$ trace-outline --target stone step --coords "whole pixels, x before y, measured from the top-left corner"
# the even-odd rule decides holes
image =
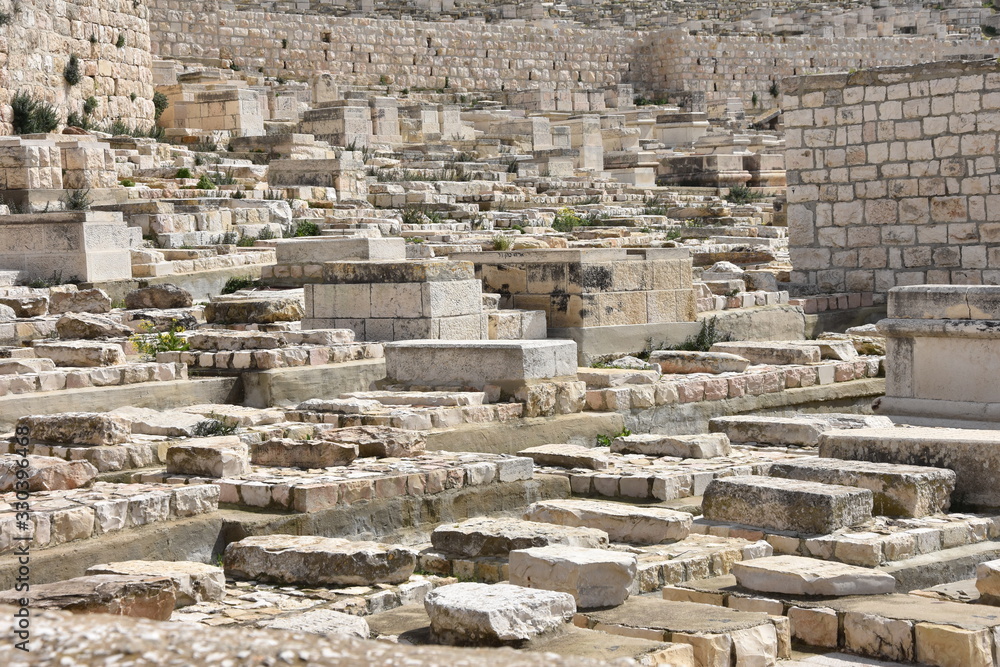
[[[253,445],[251,451],[251,460],[254,465],[316,469],[347,465],[358,457],[358,446],[354,444],[333,442],[321,440],[299,440],[284,438],[277,438]]]
[[[743,372],[750,364],[749,360],[738,355],[724,352],[703,352],[671,350],[653,351],[649,358],[650,363],[658,364],[662,372],[666,374],[707,373],[715,374],[729,372]]]
[[[816,559],[785,555],[758,559],[733,564],[732,573],[740,586],[753,591],[791,595],[820,596],[873,595],[893,593],[896,582],[891,575],[871,569]]]
[[[195,475],[213,478],[228,478],[239,477],[250,472],[250,458],[248,445],[240,441],[239,436],[218,436],[205,438],[196,438],[188,442],[178,442],[166,447],[166,473]]]
[[[720,342],[713,345],[709,351],[733,354],[744,358],[755,364],[778,365],[784,365],[818,363],[821,359],[821,353],[818,346],[798,344],[797,343],[738,341],[740,342]]]
[[[373,391],[369,392],[354,392],[341,394],[339,398],[344,399],[375,400],[383,405],[400,405],[436,407],[445,406],[466,406],[483,405],[486,401],[484,392],[456,392],[434,391],[421,392],[417,391]]]
[[[424,605],[430,620],[430,635],[436,643],[459,645],[494,645],[523,641],[537,635],[557,630],[571,620],[576,609],[573,597],[567,593],[539,590],[507,584],[458,583],[437,588],[426,596]]]
[[[704,517],[710,520],[737,522],[753,526],[807,533],[826,534],[842,528],[866,524],[872,520],[872,492],[867,489],[769,477],[748,476],[717,478],[711,482],[705,492],[702,506]]]
[[[955,484],[955,474],[949,469],[834,459],[819,458],[774,463],[769,474],[775,477],[855,487],[872,490],[874,504],[873,511],[876,515],[887,516],[920,517],[947,511]]]
[[[563,592],[573,595],[578,608],[589,608],[608,607],[620,605],[628,598],[637,571],[637,558],[634,554],[610,550],[554,545],[511,551],[509,557],[509,574],[511,584],[533,588]]]
[[[618,607],[605,610],[578,612],[573,621],[576,626],[623,636],[692,645],[696,666],[717,665],[725,667],[748,664],[774,665],[779,657],[790,657],[790,643],[788,625],[784,621],[772,620],[767,614],[736,611],[709,605],[686,602],[676,602],[644,596],[631,598]]]
[[[158,561],[134,560],[100,564],[89,567],[86,571],[86,575],[109,575],[155,577],[168,577],[173,581],[176,598],[176,608],[191,605],[204,601],[219,601],[225,597],[225,576],[222,568],[202,563],[185,561]]]
[[[615,438],[611,446],[611,452],[627,454],[640,454],[650,456],[668,456],[682,458],[696,458],[700,459],[727,456],[731,453],[729,437],[723,433],[708,433],[710,434],[680,435],[634,434]]]
[[[580,445],[568,444],[547,444],[520,450],[517,455],[531,458],[535,464],[542,466],[553,466],[571,469],[580,468],[595,470],[603,470],[615,465],[609,458],[607,449],[601,448],[592,448]]]
[[[952,501],[953,506],[981,509],[1000,508],[1000,489],[996,485],[994,471],[1000,467],[1000,450],[997,446],[997,432],[992,430],[957,429],[926,427],[904,428],[869,428],[829,432],[820,438],[820,456],[824,457],[907,465],[929,466],[951,469],[957,474]]]
[[[709,423],[710,432],[725,433],[733,443],[784,446],[814,447],[818,445],[820,435],[825,432],[837,429],[857,429],[877,427],[893,428],[893,423],[886,417],[879,416],[833,413],[818,413],[791,417],[782,417],[746,415],[720,417],[712,418]]]
[[[252,536],[229,544],[224,552],[224,568],[227,576],[289,584],[299,584],[311,586],[332,585],[354,586],[381,583],[402,583],[412,575],[416,564],[416,554],[410,549],[370,542],[312,536],[281,535]]]
[[[561,545],[594,548],[605,548],[608,543],[608,534],[600,529],[564,526],[506,518],[485,518],[481,517],[468,520],[458,524],[441,525],[431,533],[431,541],[434,548],[447,553],[471,557],[492,556],[507,556],[512,550],[553,545]]]
[[[93,613],[146,618],[162,621],[169,620],[175,606],[176,597],[173,580],[166,576],[146,576],[107,574],[96,574],[45,584],[32,584],[30,598],[32,610],[61,609],[78,613]],[[0,592],[0,604],[15,606],[25,594],[14,589]]]
[[[693,518],[690,514],[657,507],[649,507],[596,500],[565,499],[541,501],[533,504],[525,512],[523,518],[527,520],[567,526],[595,528],[606,532],[612,542],[648,545],[684,540],[689,534]]]

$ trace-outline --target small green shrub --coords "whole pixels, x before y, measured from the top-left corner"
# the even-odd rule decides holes
[[[98,129],[114,136],[128,136],[136,138],[152,138],[158,141],[163,139],[164,132],[163,128],[158,127],[154,124],[147,127],[139,126],[133,126],[119,119],[117,119],[112,122],[103,126]]]
[[[423,213],[415,207],[408,207],[402,210],[402,223],[409,225],[418,225],[423,224],[425,219]]]
[[[243,200],[241,199],[246,199],[246,195],[242,189],[239,189],[233,193],[231,197],[232,199]]]
[[[244,289],[253,289],[262,287],[264,285],[261,281],[250,276],[245,276],[237,277],[235,276],[228,279],[221,291],[221,294],[231,294]]]
[[[63,199],[65,210],[78,211],[89,210],[93,202],[89,195],[89,188],[82,190],[73,190],[68,192]]]
[[[12,126],[15,134],[32,134],[53,132],[59,125],[58,114],[54,106],[34,97],[28,92],[18,92],[12,99],[11,103],[12,111]]]
[[[558,232],[571,232],[575,227],[584,225],[583,220],[571,209],[565,207],[560,209],[556,214],[552,225],[552,229]]]
[[[175,320],[168,331],[156,334],[144,333],[138,333],[131,336],[131,341],[138,352],[147,360],[155,360],[157,352],[187,351],[189,347],[187,340],[179,334],[186,329]]]
[[[320,229],[316,222],[309,220],[300,220],[297,224],[294,234],[295,237],[305,237],[320,236]]]
[[[202,174],[199,179],[196,185],[196,189],[205,190],[211,190],[216,189],[216,185],[206,174]]]
[[[130,101],[135,102],[137,98],[137,94],[135,92],[131,92],[133,93],[130,93]]]
[[[616,434],[603,435],[598,435],[596,438],[596,447],[610,447],[613,442],[616,438],[629,436],[633,434],[628,428],[624,428]]]
[[[194,178],[189,168],[179,168],[175,174],[175,178],[180,179],[185,179]]]
[[[168,98],[161,92],[154,92],[153,98],[154,110],[154,119],[158,120],[162,114],[169,106]]]
[[[94,112],[97,108],[99,103],[95,96],[88,96],[84,102],[83,107],[83,112],[85,115],[89,115]]]
[[[67,116],[66,125],[72,127],[77,127],[83,129],[89,129],[90,122],[85,117],[74,111]]]
[[[764,196],[760,193],[754,191],[747,186],[738,185],[730,188],[724,199],[728,202],[735,204],[749,204],[755,201],[759,201]]]
[[[80,70],[79,58],[75,54],[71,54],[63,72],[65,81],[71,86],[77,85],[80,81],[82,76]]]
[[[715,343],[720,342],[725,342],[731,340],[731,335],[727,333],[721,333],[716,330],[717,318],[714,317],[709,320],[703,320],[701,329],[697,335],[688,338],[685,342],[671,348],[678,350],[708,352]]]
[[[492,237],[492,246],[494,251],[509,251],[513,244],[512,239],[508,236],[502,234],[498,234]]]
[[[127,178],[124,178],[120,180],[120,184],[125,187],[131,187],[135,186],[135,181],[131,179]]]
[[[208,418],[195,425],[194,434],[195,437],[210,437],[232,435],[237,432],[239,427],[237,421],[216,413],[212,412],[207,415]]]
[[[981,26],[982,34],[987,37],[992,38],[997,36],[998,32],[997,28],[993,26],[985,24]]]
[[[124,33],[119,33],[118,37],[115,44],[116,48],[122,49],[126,44]]]
[[[13,19],[13,14],[6,12],[0,12],[0,27],[10,24]]]
[[[288,45],[288,41],[286,37],[281,40],[281,47],[282,49],[286,49]]]
[[[772,98],[776,98],[780,95],[780,90],[777,82],[772,82],[769,89],[769,93]]]

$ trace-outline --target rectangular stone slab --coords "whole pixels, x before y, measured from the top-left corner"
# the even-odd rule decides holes
[[[755,364],[782,365],[818,363],[821,359],[821,353],[819,347],[777,342],[764,342],[741,341],[737,342],[721,342],[713,344],[710,351],[734,354],[744,358]]]
[[[573,594],[578,608],[595,608],[621,605],[629,596],[629,591],[636,574],[637,560],[634,554],[606,549],[595,549],[554,545],[550,546],[511,551],[509,562],[510,584]]]
[[[730,455],[730,439],[723,433],[710,433],[708,434],[682,435],[636,434],[615,438],[611,446],[611,452],[630,454],[640,454],[650,456],[665,456],[703,459]]]
[[[548,444],[521,450],[518,454],[532,459],[536,465],[569,468],[584,468],[596,470],[606,469],[613,465],[609,460],[607,449],[601,448],[589,448],[581,445],[563,444]]]
[[[811,417],[792,417],[788,418],[753,416],[726,416],[709,419],[709,431],[726,434],[731,442],[743,443],[750,442],[769,445],[814,446],[818,445],[820,435],[831,428],[824,420]]]
[[[945,511],[949,508],[951,494],[955,486],[955,473],[949,469],[836,459],[818,458],[774,463],[770,471],[771,476],[830,484],[835,484],[870,489],[873,493],[874,513],[884,516],[920,517]]]
[[[371,585],[377,583],[398,584],[407,581],[412,574],[416,563],[415,553],[410,549],[370,542],[312,536],[277,535],[251,537],[229,544],[224,554],[224,566],[227,576],[290,584],[316,585]]]
[[[953,507],[980,509],[1000,508],[1000,487],[996,483],[996,470],[1000,469],[1000,448],[996,430],[951,429],[925,427],[908,428],[877,428],[834,431],[823,435],[820,440],[820,456],[824,457],[952,469],[956,474],[955,490],[951,499]]]
[[[896,583],[892,575],[872,569],[834,562],[788,555],[782,555],[751,560],[732,564],[732,572],[740,586],[749,590],[790,595],[818,595],[827,596],[872,595],[893,593]]]
[[[608,536],[604,531],[591,528],[573,527],[513,519],[479,517],[457,524],[442,524],[431,533],[431,542],[434,548],[448,553],[472,557],[485,556],[507,556],[511,550],[560,544],[565,545],[597,548],[607,546]]]
[[[740,476],[714,479],[705,490],[702,510],[706,519],[802,533],[827,534],[841,528],[862,525],[872,520],[872,491],[851,487],[760,476]]]
[[[523,513],[526,520],[568,526],[596,528],[607,532],[611,541],[642,545],[649,545],[684,540],[689,534],[693,519],[692,515],[659,507],[648,507],[596,500],[559,499],[536,502]]]

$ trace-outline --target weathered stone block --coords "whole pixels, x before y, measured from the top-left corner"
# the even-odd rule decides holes
[[[524,513],[525,520],[568,526],[594,528],[607,532],[610,541],[644,545],[679,541],[688,536],[693,519],[690,514],[657,507],[645,507],[604,501],[567,499],[542,501],[532,504]]]
[[[435,549],[453,554],[471,557],[488,556],[505,556],[512,550],[553,545],[562,545],[593,548],[607,547],[609,535],[604,531],[592,528],[572,527],[503,518],[473,518],[458,524],[447,524],[439,526],[431,533],[431,542]]]
[[[607,607],[620,605],[629,597],[629,589],[636,575],[637,560],[634,554],[607,550],[553,545],[549,546],[511,551],[509,555],[509,568],[511,584],[528,587],[570,593],[574,598],[579,608]]]

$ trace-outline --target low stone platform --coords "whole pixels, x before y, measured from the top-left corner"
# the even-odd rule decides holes
[[[1000,451],[996,446],[996,431],[986,430],[914,427],[910,428],[870,428],[824,434],[820,441],[820,453],[822,457],[907,465],[928,466],[951,469],[956,473],[955,491],[952,495],[953,506],[988,509],[1000,508],[1000,492],[995,485],[992,471],[1000,465]]]
[[[522,515],[526,520],[567,526],[596,528],[607,532],[610,541],[642,545],[649,545],[682,540],[689,535],[692,518],[690,514],[657,507],[647,507],[595,500],[581,500],[572,499],[543,501],[532,504]]]
[[[402,583],[412,575],[416,562],[415,553],[409,549],[370,542],[354,542],[344,539],[288,535],[269,535],[245,538],[227,546],[224,557],[224,567],[228,576],[289,584],[371,585],[378,583]]]
[[[754,526],[808,533],[826,534],[840,528],[862,525],[872,520],[872,493],[866,489],[769,477],[751,476],[741,477],[717,478],[711,482],[705,492],[702,509],[706,519],[740,522]]]
[[[836,596],[885,594],[894,592],[896,581],[891,575],[865,568],[815,559],[792,556],[776,556],[733,564],[732,572],[738,584],[744,588],[765,593],[808,596]]]
[[[777,463],[771,467],[770,476],[815,482],[865,488],[873,492],[873,512],[878,515],[912,517],[919,517],[947,511],[955,484],[955,473],[948,469],[861,461],[820,458]]]
[[[768,614],[730,610],[702,604],[670,601],[648,597],[634,597],[614,609],[576,613],[574,625],[625,636],[693,645],[695,665],[718,665],[727,667],[745,664],[752,660],[765,665],[774,665],[778,657],[787,657],[790,646],[787,625],[781,621],[779,626]]]

